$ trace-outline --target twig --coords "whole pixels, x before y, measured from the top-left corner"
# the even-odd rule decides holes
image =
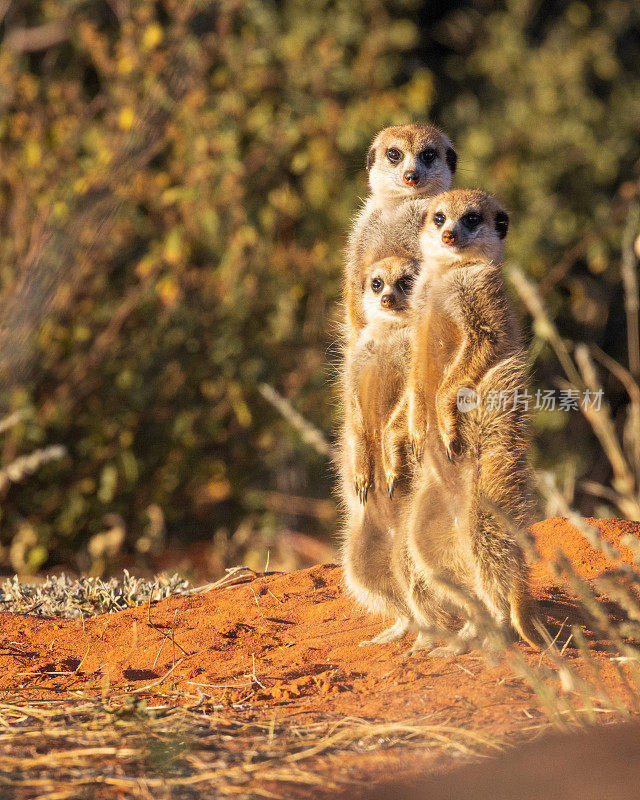
[[[18,482],[24,479],[28,475],[32,474],[49,462],[63,458],[66,454],[66,448],[60,445],[52,445],[45,448],[39,449],[29,454],[16,459],[0,471],[0,491],[6,487],[10,482]]]
[[[57,22],[51,22],[36,27],[15,29],[10,30],[5,37],[4,43],[7,48],[16,52],[35,52],[45,50],[61,43],[70,38],[72,29],[69,25]]]
[[[634,251],[634,242],[640,228],[640,205],[637,201],[630,206],[625,227],[622,235],[621,258],[621,275],[625,298],[625,308],[627,323],[627,333],[629,369],[634,377],[640,377],[640,338],[638,314],[640,305],[639,298],[636,258]]]
[[[257,386],[260,393],[292,426],[300,435],[303,441],[311,446],[320,454],[331,458],[333,454],[332,447],[322,432],[315,426],[303,417],[291,404],[288,400],[281,395],[272,387],[265,382]]]
[[[545,309],[537,287],[526,278],[522,270],[514,267],[507,272],[507,276],[524,303],[527,309],[534,319],[536,334],[550,342],[569,380],[576,389],[584,389],[582,380],[571,358],[568,350],[555,325],[550,319]]]
[[[126,693],[127,695],[138,694],[142,693],[162,683],[167,678],[172,675],[174,671],[184,660],[184,658],[180,658],[177,662],[174,662],[172,666],[162,677],[143,687],[138,688]]]

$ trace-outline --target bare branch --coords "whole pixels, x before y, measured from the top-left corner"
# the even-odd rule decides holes
[[[23,28],[10,30],[5,37],[4,43],[7,48],[19,52],[35,52],[48,49],[69,39],[71,35],[71,28],[59,22],[52,22],[31,28]]]

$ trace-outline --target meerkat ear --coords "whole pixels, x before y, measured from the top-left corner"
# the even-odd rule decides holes
[[[456,151],[452,147],[448,147],[445,156],[447,165],[448,165],[452,175],[456,172],[457,162],[458,157]]]
[[[507,234],[509,223],[509,218],[508,214],[504,211],[501,210],[496,213],[495,220],[495,228],[497,232],[500,239],[504,239]]]
[[[376,154],[375,147],[371,146],[367,154],[366,165],[366,169],[369,170],[371,169],[375,161],[375,156]]]

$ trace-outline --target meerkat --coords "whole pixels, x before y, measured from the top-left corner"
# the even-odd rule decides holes
[[[535,606],[528,589],[528,573],[524,554],[506,519],[527,526],[532,505],[528,462],[528,414],[524,404],[516,404],[516,391],[522,396],[528,381],[524,346],[501,275],[502,251],[509,224],[508,215],[494,199],[479,190],[453,190],[432,199],[419,238],[424,257],[412,296],[413,346],[406,393],[409,437],[413,453],[421,463],[406,513],[404,579],[407,601],[414,618],[433,619],[435,609],[455,617],[456,611],[469,619],[460,633],[457,646],[432,649],[432,655],[445,655],[465,650],[477,634],[478,601],[501,627],[509,621],[525,641],[536,648],[541,643]],[[432,637],[422,636],[413,649],[432,648]],[[487,398],[493,396],[507,398],[504,404],[489,408]]]
[[[361,300],[365,323],[352,349],[347,353],[343,381],[345,412],[340,464],[347,520],[344,534],[343,561],[347,588],[370,611],[394,616],[397,620],[393,626],[365,644],[390,642],[401,638],[408,630],[410,614],[401,589],[393,575],[392,554],[398,519],[409,488],[411,470],[406,417],[394,412],[404,395],[411,345],[409,296],[417,270],[417,261],[397,256],[390,256],[368,267],[365,273],[365,287]]]
[[[364,325],[362,298],[364,273],[371,264],[388,256],[403,254],[409,257],[420,258],[418,236],[425,210],[424,201],[449,188],[457,165],[457,154],[448,137],[434,126],[419,123],[387,127],[378,133],[368,151],[366,163],[371,193],[355,220],[348,242],[344,294],[347,343],[353,343]],[[396,213],[400,208],[404,211],[400,216]]]

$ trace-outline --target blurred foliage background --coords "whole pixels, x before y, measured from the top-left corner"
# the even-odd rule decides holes
[[[2,434],[2,465],[52,445],[64,445],[65,456],[42,460],[28,480],[0,480],[0,569],[23,572],[64,567],[97,573],[128,565],[141,570],[175,565],[214,575],[233,562],[290,567],[330,557],[337,526],[331,462],[306,443],[258,390],[263,382],[275,388],[313,425],[332,438],[340,418],[334,377],[339,359],[340,292],[343,249],[351,218],[367,191],[363,157],[375,131],[388,124],[429,118],[454,139],[460,156],[456,186],[480,186],[496,193],[513,213],[507,255],[535,283],[562,338],[593,343],[631,371],[628,350],[622,265],[623,241],[633,241],[640,183],[640,8],[636,2],[537,2],[521,0],[443,3],[414,0],[217,0],[0,0],[0,373],[3,409],[21,414]],[[569,500],[588,513],[619,513],[583,491],[584,480],[608,486],[611,471],[588,422],[579,413],[549,412],[536,416],[535,460],[556,473]],[[560,370],[541,320],[529,328],[537,384],[553,387]],[[626,420],[628,394],[611,375],[605,381],[614,425]]]

